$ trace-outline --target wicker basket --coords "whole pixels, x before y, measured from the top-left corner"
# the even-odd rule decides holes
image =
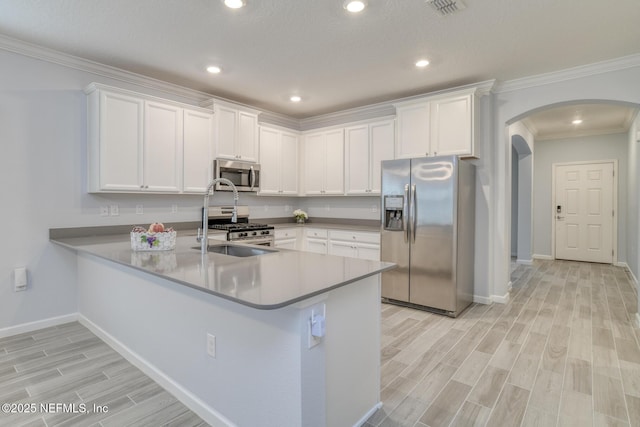
[[[156,233],[142,232],[131,232],[131,248],[135,251],[163,251],[172,250],[175,248],[177,232],[173,231],[168,232],[160,232]]]

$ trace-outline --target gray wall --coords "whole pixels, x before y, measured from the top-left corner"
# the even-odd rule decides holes
[[[640,144],[638,132],[640,132],[640,113],[639,113],[630,129],[628,137],[628,187],[627,202],[628,206],[627,249],[627,263],[632,273],[636,279],[640,278],[640,256],[638,251],[638,247],[640,239],[640,209],[639,205],[640,193],[639,175],[640,171]]]
[[[618,214],[618,238],[617,253],[619,262],[626,262],[627,246],[626,238],[627,232],[627,167],[628,144],[626,133],[619,134],[595,136],[545,141],[536,141],[535,146],[534,177],[533,230],[533,236],[534,255],[552,256],[552,242],[551,238],[552,224],[552,163],[618,159],[618,205],[616,210]]]
[[[518,154],[514,146],[512,149],[512,180],[511,195],[512,199],[511,208],[511,257],[517,257],[518,237],[518,183],[519,179],[518,177],[519,173],[518,168]]]

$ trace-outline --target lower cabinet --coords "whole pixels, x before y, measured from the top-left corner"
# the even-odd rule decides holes
[[[295,250],[299,249],[298,240],[298,228],[288,228],[286,229],[279,229],[275,230],[275,247],[285,249],[290,249]]]
[[[324,254],[328,254],[328,244],[327,240],[328,232],[326,229],[305,228],[303,250],[310,252]]]
[[[379,233],[373,232],[355,232],[343,230],[330,230],[329,235],[329,243],[328,254],[364,259],[375,260],[380,260],[380,237]]]

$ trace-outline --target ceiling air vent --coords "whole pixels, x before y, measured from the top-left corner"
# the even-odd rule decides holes
[[[445,16],[466,8],[466,5],[460,0],[427,0],[427,3],[439,13],[440,15]]]

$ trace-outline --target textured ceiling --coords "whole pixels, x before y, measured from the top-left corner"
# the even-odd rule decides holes
[[[509,80],[640,53],[640,3],[636,0],[596,1],[592,0],[465,0],[467,8],[445,18],[439,15],[423,0],[368,0],[369,7],[359,15],[348,14],[342,7],[343,0],[247,0],[247,6],[239,10],[226,9],[220,0],[0,0],[0,34],[275,112],[302,118],[489,79]],[[216,63],[224,71],[215,77],[204,72],[205,66]],[[427,57],[432,63],[421,71],[412,65],[421,57]],[[294,93],[303,97],[302,103],[292,104],[287,99]]]

